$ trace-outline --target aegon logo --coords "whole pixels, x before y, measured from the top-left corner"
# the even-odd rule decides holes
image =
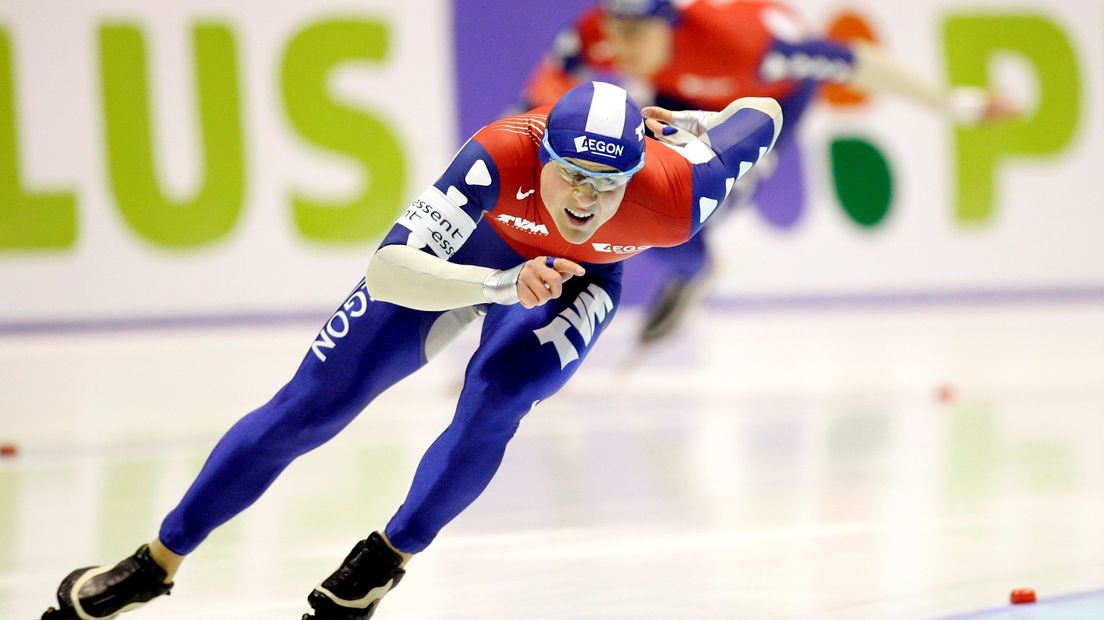
[[[528,233],[549,236],[548,228],[543,224],[537,224],[524,218],[505,214],[501,214],[496,217],[498,221]]]
[[[333,349],[340,340],[349,334],[351,327],[351,319],[363,316],[367,309],[369,301],[365,281],[362,280],[357,289],[350,296],[339,310],[331,316],[311,346],[311,350],[321,362],[326,362],[327,356],[324,349]]]
[[[591,243],[595,250],[599,252],[619,254],[630,254],[643,251],[652,247],[653,246],[641,245],[614,245],[607,243]]]
[[[592,138],[585,136],[579,136],[574,139],[574,144],[576,152],[580,153],[585,152],[593,152],[596,154],[609,157],[620,157],[623,153],[624,147],[621,145]]]
[[[566,308],[546,326],[533,331],[542,345],[552,342],[560,359],[561,369],[572,361],[579,359],[578,351],[566,335],[568,329],[574,327],[581,337],[584,347],[589,345],[598,327],[614,308],[612,298],[603,289],[592,283],[588,287],[586,291],[580,292],[572,307]]]

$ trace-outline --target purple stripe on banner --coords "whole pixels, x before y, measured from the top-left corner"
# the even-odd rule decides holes
[[[585,8],[594,4],[594,0],[558,0],[554,2],[539,0],[453,0],[453,15],[458,107],[459,145],[482,126],[499,117],[518,104],[522,88],[539,61],[550,48],[558,32],[574,23],[575,19]]]
[[[771,224],[780,229],[794,228],[800,220],[806,205],[806,187],[803,160],[803,149],[795,140],[784,140],[780,138],[780,142],[775,149],[777,159],[775,171],[761,180],[756,188],[753,201],[760,214]]]
[[[822,295],[734,296],[709,298],[704,304],[711,310],[721,313],[859,311],[886,309],[921,309],[927,307],[964,307],[1030,305],[1035,304],[1060,305],[1086,303],[1104,303],[1104,286],[1071,288],[952,291],[935,291]],[[125,317],[98,319],[14,322],[0,323],[0,336],[22,336],[111,332],[243,328],[312,324],[320,325],[332,314],[332,310],[303,310],[269,314],[178,315],[154,317]]]

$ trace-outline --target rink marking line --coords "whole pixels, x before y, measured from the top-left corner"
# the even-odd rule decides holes
[[[78,320],[19,321],[0,322],[0,336],[80,334],[84,333],[177,330],[220,328],[267,327],[306,323],[322,324],[333,313],[332,309],[326,311],[316,310],[279,313],[258,313],[195,315],[166,315],[146,317],[126,317]]]
[[[901,291],[882,293],[855,293],[795,295],[728,295],[705,300],[705,305],[713,311],[737,313],[772,311],[836,311],[933,307],[1005,306],[1031,304],[1061,304],[1104,303],[1104,286],[1083,286],[1079,287],[1050,288]],[[0,336],[14,336],[224,328],[265,327],[324,322],[332,313],[332,308],[269,313],[233,313],[202,315],[168,315],[70,320],[0,321]]]
[[[1071,602],[1079,602],[1083,600],[1091,601],[1097,599],[1104,607],[1104,589],[1092,590],[1041,597],[1036,604],[1020,605],[1007,604],[958,613],[937,618],[936,620],[971,620],[1001,617],[1006,613],[1008,618],[1020,617],[1014,614],[1021,611],[1045,609],[1049,607],[1062,607]]]
[[[1104,286],[1075,286],[1059,288],[931,290],[879,292],[863,292],[831,294],[787,295],[732,295],[707,299],[704,305],[714,310],[730,312],[749,312],[771,310],[831,310],[913,308],[920,306],[946,307],[1012,305],[1040,303],[1052,304],[1104,302]]]

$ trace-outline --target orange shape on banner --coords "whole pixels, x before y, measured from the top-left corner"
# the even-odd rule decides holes
[[[827,32],[827,39],[842,43],[849,43],[855,41],[862,41],[877,43],[877,39],[866,19],[857,13],[843,12],[831,22]],[[858,90],[843,85],[829,84],[823,87],[822,92],[827,102],[831,105],[843,107],[857,106],[867,103],[868,96],[864,91]]]

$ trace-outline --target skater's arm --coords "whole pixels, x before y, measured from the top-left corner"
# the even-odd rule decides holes
[[[776,100],[766,97],[746,97],[734,101],[719,112],[696,110],[672,111],[656,106],[645,107],[642,111],[648,126],[660,141],[675,148],[695,166],[716,161],[717,172],[738,173],[745,162],[755,162],[772,147],[781,130],[783,121],[781,108]]]
[[[493,281],[495,270],[482,266],[455,264],[435,257],[413,247],[402,245],[389,245],[379,249],[370,263],[366,275],[367,289],[373,299],[420,310],[445,310],[490,302],[485,287],[492,291],[498,290]]]
[[[391,245],[379,249],[370,264],[366,276],[367,288],[373,299],[420,310],[436,311],[487,303],[510,305],[520,303],[528,309],[560,296],[562,284],[573,276],[585,274],[582,267],[561,257],[549,262],[545,257],[537,257],[506,270],[498,270],[476,265],[456,264],[436,257],[409,246]]]
[[[395,225],[385,238],[369,265],[366,275],[367,290],[374,299],[421,310],[444,310],[484,303],[509,301],[508,297],[497,294],[503,286],[497,282],[496,270],[483,266],[453,263],[452,258],[467,242],[482,217],[484,205],[493,205],[498,195],[498,173],[493,158],[477,140],[471,138],[460,150],[440,178],[417,197],[399,217]]]
[[[507,274],[488,267],[453,262],[453,257],[468,242],[482,214],[477,210],[479,193],[465,186],[461,178],[450,179],[446,172],[447,189],[443,191],[436,185],[423,192],[400,217],[375,254],[366,272],[366,282],[369,293],[374,299],[420,310],[445,310],[485,303],[517,303],[517,297],[509,280],[517,281],[517,274]],[[462,159],[463,149],[456,159]]]
[[[509,305],[519,303],[526,307],[540,305],[559,295],[561,284],[573,275],[583,275],[582,267],[561,258],[547,266],[542,256],[502,270],[479,265],[479,251],[465,251],[463,263],[455,261],[458,254],[470,240],[485,212],[495,205],[499,192],[498,160],[480,141],[480,136],[506,161],[510,161],[510,141],[495,143],[485,128],[463,146],[442,176],[411,203],[382,242],[366,271],[366,286],[373,299],[420,310],[437,311],[488,303]],[[527,141],[520,148],[532,148]]]
[[[692,190],[690,235],[696,234],[721,202],[725,200],[735,183],[772,149],[782,127],[782,111],[777,102],[770,98],[742,98],[733,102],[719,112],[694,110],[673,112],[663,108],[650,106],[641,110],[650,128],[660,141],[668,145],[690,162],[689,174]]]
[[[860,42],[851,46],[855,56],[855,71],[850,83],[856,86],[896,94],[943,114],[957,122],[974,123],[1004,119],[1017,114],[1015,107],[1001,96],[981,88],[963,86],[951,88],[926,78],[893,58],[883,50],[867,43]]]
[[[760,76],[766,81],[790,79],[811,79],[824,82],[844,84],[858,88],[897,95],[948,117],[957,122],[970,123],[997,120],[1015,114],[1014,108],[1000,96],[980,88],[968,87],[949,88],[923,75],[889,54],[881,47],[862,41],[845,44],[824,40],[808,40],[799,42],[776,41],[766,55],[760,68]]]

